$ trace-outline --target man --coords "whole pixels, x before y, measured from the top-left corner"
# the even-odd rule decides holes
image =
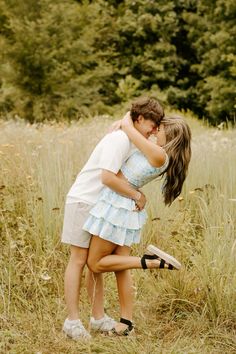
[[[80,291],[82,272],[87,260],[89,246],[91,235],[82,229],[91,208],[96,202],[103,187],[105,185],[122,195],[135,200],[137,206],[140,210],[144,208],[146,199],[143,193],[133,188],[125,181],[120,180],[116,175],[120,169],[124,161],[131,155],[135,148],[129,140],[126,134],[123,131],[119,130],[112,133],[108,134],[98,143],[84,167],[78,175],[67,196],[62,237],[62,242],[70,244],[71,249],[71,253],[65,274],[65,297],[68,313],[68,317],[65,321],[63,327],[63,331],[70,337],[76,340],[82,338],[90,338],[90,334],[88,333],[79,319],[79,311],[78,306]],[[163,109],[157,100],[150,98],[139,98],[132,105],[131,111],[135,127],[144,137],[148,138],[154,131],[164,115]],[[92,316],[90,320],[91,329],[102,331],[109,331],[114,327],[115,321],[104,313],[103,298],[103,281],[102,274],[94,274],[89,272],[87,285],[88,293],[91,299],[95,297],[92,306]],[[96,293],[93,295],[94,281],[96,282]]]

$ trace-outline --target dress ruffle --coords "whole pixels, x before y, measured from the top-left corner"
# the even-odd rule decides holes
[[[90,210],[90,214],[83,227],[84,230],[94,235],[97,235],[104,239],[119,245],[125,245],[130,246],[134,243],[139,243],[141,230],[146,221],[147,215],[145,210],[139,211],[134,211],[135,207],[135,202],[131,199],[122,196],[113,191],[108,188],[104,188],[100,195],[99,199],[95,206]]]
[[[103,188],[99,196],[99,201],[103,201],[107,203],[112,205],[117,208],[123,208],[127,210],[133,211],[135,208],[135,203],[132,199],[122,196],[108,188]]]

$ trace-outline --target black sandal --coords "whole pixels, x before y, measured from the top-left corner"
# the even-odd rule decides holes
[[[160,261],[160,263],[159,268],[163,269],[163,268],[171,270],[176,269],[180,269],[181,267],[181,265],[174,257],[152,245],[149,245],[147,248],[147,253],[143,255],[143,256],[141,259],[141,264],[143,269],[147,269],[146,260],[147,259],[156,259]],[[169,267],[165,267],[165,264],[169,265],[167,266]]]
[[[112,330],[108,332],[109,336],[128,336],[134,334],[134,326],[132,322],[126,319],[122,318],[120,318],[120,323],[126,324],[128,327],[124,330],[118,332],[115,328],[112,328]]]
[[[152,255],[144,254],[141,259],[141,264],[143,269],[148,269],[146,262],[146,259],[155,259],[160,260],[160,264],[159,268],[162,269],[164,268],[166,269],[173,270],[174,268],[172,264],[168,264],[168,268],[165,268],[165,265],[166,264],[167,264],[164,259],[159,258],[157,255]]]

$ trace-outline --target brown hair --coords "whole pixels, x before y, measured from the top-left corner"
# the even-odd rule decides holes
[[[132,103],[132,104],[130,112],[131,117],[133,121],[133,122],[137,120],[139,115],[143,115],[144,119],[148,119],[153,121],[158,125],[159,125],[164,116],[164,109],[156,99],[152,97],[141,97]]]
[[[164,148],[169,158],[169,163],[167,168],[165,172],[165,179],[162,190],[164,197],[164,201],[166,205],[170,205],[179,195],[181,192],[183,184],[186,178],[189,164],[191,157],[191,132],[189,126],[183,118],[179,116],[165,116],[162,121],[162,125],[163,123],[166,136],[166,145],[162,147]]]

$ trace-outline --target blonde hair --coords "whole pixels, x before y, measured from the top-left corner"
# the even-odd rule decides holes
[[[183,184],[186,178],[189,164],[191,157],[191,132],[189,126],[183,118],[179,116],[165,116],[161,122],[164,126],[165,133],[166,137],[166,143],[163,147],[165,150],[169,158],[169,163],[167,168],[164,172],[165,178],[162,191],[164,196],[164,201],[166,205],[171,205],[172,202],[178,197],[181,192]]]

